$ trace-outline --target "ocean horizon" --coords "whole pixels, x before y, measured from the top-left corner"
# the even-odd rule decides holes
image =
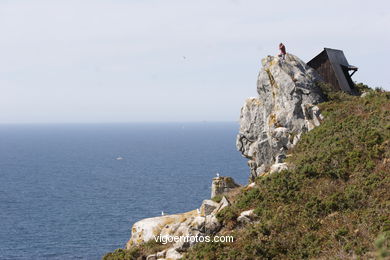
[[[132,224],[141,219],[161,215],[161,211],[171,214],[185,212],[198,208],[204,199],[209,199],[211,190],[211,181],[217,172],[224,176],[231,176],[239,183],[246,184],[249,173],[245,158],[235,149],[235,139],[239,126],[237,122],[146,122],[144,123],[87,123],[51,124],[0,124],[0,131],[0,236],[0,259],[100,259],[105,253],[124,246],[130,237]]]

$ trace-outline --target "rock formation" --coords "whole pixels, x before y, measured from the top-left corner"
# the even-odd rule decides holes
[[[131,238],[126,245],[126,249],[129,249],[133,247],[157,238],[158,236],[163,237],[172,236],[180,237],[193,236],[191,237],[200,236],[212,235],[220,230],[221,226],[215,215],[224,208],[230,205],[229,201],[223,196],[219,203],[212,200],[204,200],[199,209],[179,214],[168,215],[144,219],[137,222],[133,225]],[[196,243],[195,241],[178,241],[171,247],[154,255],[147,256],[151,259],[179,259],[182,253],[189,247]],[[220,176],[213,179],[213,185],[216,187],[222,187],[219,189],[215,189],[217,194],[221,194],[236,187],[240,186],[234,182],[233,178]],[[214,185],[215,181],[219,185]]]
[[[211,197],[212,198],[217,195],[220,195],[224,193],[228,192],[232,189],[239,187],[240,185],[234,182],[233,178],[229,177],[215,177],[212,182]]]
[[[291,54],[287,54],[284,60],[278,57],[268,56],[262,60],[262,67],[258,76],[257,87],[258,97],[248,98],[241,110],[240,121],[240,128],[236,144],[237,148],[243,155],[249,159],[248,163],[251,173],[250,179],[252,180],[256,177],[271,172],[279,171],[288,168],[284,160],[286,157],[286,151],[295,145],[303,132],[309,131],[320,124],[322,118],[319,109],[316,105],[325,99],[318,85],[320,78],[316,71],[308,66],[297,57]]]

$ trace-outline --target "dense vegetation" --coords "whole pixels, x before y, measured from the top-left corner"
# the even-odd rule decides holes
[[[333,259],[358,258],[389,258],[390,218],[390,93],[378,90],[371,91],[364,97],[356,97],[338,93],[328,93],[328,102],[322,103],[320,107],[325,118],[321,125],[303,136],[298,145],[291,152],[287,160],[295,167],[289,170],[257,179],[255,188],[244,190],[236,196],[230,196],[233,205],[226,208],[218,214],[219,220],[223,222],[225,227],[221,232],[234,235],[235,243],[201,243],[192,248],[185,259],[291,259],[314,258]],[[238,226],[237,217],[241,211],[255,209],[257,222],[242,227]],[[363,84],[358,87],[368,90]]]

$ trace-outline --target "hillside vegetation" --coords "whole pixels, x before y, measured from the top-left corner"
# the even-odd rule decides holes
[[[230,234],[235,237],[235,243],[199,243],[185,255],[185,259],[339,259],[353,258],[364,259],[370,258],[389,259],[390,215],[390,92],[370,90],[365,97],[350,96],[342,93],[328,93],[329,101],[319,105],[325,118],[321,125],[303,136],[296,147],[289,154],[288,161],[293,167],[289,170],[256,179],[256,186],[228,196],[233,205],[222,210],[217,216],[224,226],[219,235]],[[257,220],[245,226],[238,226],[237,217],[243,210],[255,209]],[[368,90],[366,86],[360,84],[359,87]]]
[[[366,85],[358,84],[359,89],[369,92],[363,97],[350,96],[339,92],[327,91],[326,85],[322,87],[329,101],[319,105],[325,118],[320,126],[303,135],[296,147],[289,152],[287,160],[290,165],[290,170],[257,178],[255,188],[239,188],[226,195],[232,205],[223,209],[217,216],[223,227],[217,235],[233,235],[236,240],[232,243],[200,243],[191,248],[184,254],[184,259],[390,259],[390,93],[379,90],[369,90]],[[130,250],[119,249],[106,255],[103,259],[109,260],[130,259],[145,259],[147,255],[160,251],[167,247],[152,241]],[[242,211],[254,209],[256,216],[255,222],[240,226],[236,219]],[[221,196],[213,198],[219,201]]]

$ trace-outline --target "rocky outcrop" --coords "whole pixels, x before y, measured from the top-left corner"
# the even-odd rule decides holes
[[[168,236],[171,238],[203,236],[216,233],[221,228],[221,224],[218,221],[215,215],[218,210],[222,205],[221,203],[217,203],[216,207],[207,215],[202,214],[200,210],[196,210],[180,214],[170,215],[144,219],[135,223],[132,228],[132,235],[126,246],[126,249],[130,249],[133,247],[152,240],[158,239],[158,237],[168,238]],[[167,242],[174,242],[172,246],[165,250],[154,255],[149,255],[148,258],[153,259],[180,259],[182,252],[186,251],[186,249],[196,243],[196,241],[188,240],[180,240],[176,242],[170,241]]]
[[[238,215],[237,222],[243,224],[247,224],[251,222],[256,219],[256,216],[254,212],[254,209],[250,209],[252,210],[243,211],[239,216]]]
[[[221,224],[215,215],[224,208],[231,205],[224,195],[219,203],[212,200],[204,200],[200,208],[195,210],[184,213],[156,217],[144,219],[137,222],[133,225],[131,238],[126,245],[126,249],[130,249],[133,247],[157,238],[158,236],[163,237],[190,237],[213,235],[221,229]],[[153,255],[149,255],[147,259],[179,259],[182,253],[186,251],[190,246],[194,245],[197,241],[180,241],[173,243],[172,247]],[[221,194],[239,186],[231,177],[221,177],[213,178],[213,185],[221,188],[216,189],[216,194]]]
[[[230,191],[232,189],[234,189],[241,186],[235,182],[232,177],[218,177],[220,176],[213,178],[212,185],[211,194],[211,198],[215,197],[216,195],[220,195]]]
[[[220,204],[212,200],[204,200],[200,208],[200,213],[205,216],[208,215],[212,214],[219,206],[220,208]]]
[[[251,173],[251,180],[258,176],[288,168],[284,162],[287,150],[295,145],[303,133],[309,131],[320,124],[322,117],[319,108],[315,105],[325,100],[325,99],[318,85],[320,77],[316,72],[297,57],[291,54],[287,54],[284,60],[278,57],[268,56],[262,60],[262,68],[258,76],[257,87],[258,97],[248,98],[241,110],[240,121],[240,128],[236,144],[237,148],[243,155],[249,159],[248,163]]]
[[[149,241],[156,238],[157,236],[172,235],[184,236],[193,233],[190,231],[197,230],[201,226],[205,219],[199,214],[197,210],[194,210],[189,212],[178,214],[155,217],[151,218],[147,218],[139,221],[134,224],[132,228],[132,235],[126,246],[127,250],[133,246],[141,244]]]

